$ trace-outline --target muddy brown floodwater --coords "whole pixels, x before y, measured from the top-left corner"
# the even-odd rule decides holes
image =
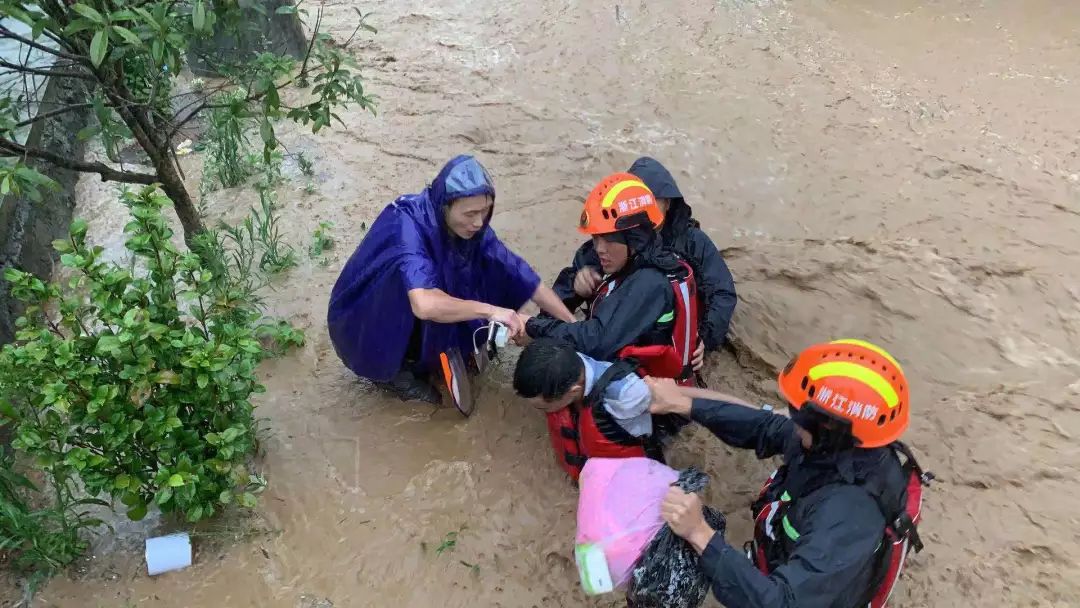
[[[1063,1],[707,0],[387,0],[326,4],[333,37],[348,38],[355,8],[374,12],[379,34],[356,53],[380,102],[378,117],[348,112],[347,127],[317,137],[294,128],[283,141],[315,160],[318,193],[304,194],[300,177],[281,188],[287,237],[302,250],[319,221],[333,221],[339,245],[328,268],[305,260],[266,293],[272,310],[307,328],[309,343],[301,351],[264,365],[268,391],[258,404],[272,431],[261,463],[271,485],[260,506],[259,531],[227,544],[204,543],[192,568],[150,580],[144,573],[135,533],[99,547],[81,575],[52,581],[33,606],[90,607],[616,606],[618,597],[590,601],[580,593],[571,557],[577,496],[551,461],[543,419],[512,398],[507,360],[486,380],[478,412],[470,419],[385,399],[354,379],[336,359],[323,325],[327,295],[343,263],[379,210],[399,192],[418,190],[454,152],[474,152],[492,170],[500,195],[494,224],[500,235],[550,278],[580,239],[573,228],[583,196],[598,178],[648,152],[668,165],[731,266],[740,296],[731,351],[709,358],[709,384],[775,403],[771,371],[808,343],[850,335],[885,344],[904,364],[916,397],[908,439],[940,481],[929,494],[923,535],[928,549],[915,557],[893,601],[896,606],[1071,606],[1080,603],[1079,485],[1080,377],[1080,3]],[[695,431],[676,446],[676,464],[703,463],[714,478],[707,497],[729,514],[733,543],[749,536],[748,504],[768,467]],[[99,185],[86,184],[84,209],[99,235],[124,224]],[[230,219],[242,215],[251,195],[228,191],[213,198],[208,213]],[[454,547],[439,554],[435,549],[451,530],[459,533]]]

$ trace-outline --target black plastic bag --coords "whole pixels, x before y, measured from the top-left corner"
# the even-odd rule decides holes
[[[699,564],[699,556],[690,544],[673,533],[665,524],[655,536],[632,572],[627,591],[627,604],[629,608],[696,608],[702,604],[708,592],[710,584]],[[707,475],[692,467],[681,472],[674,485],[687,492],[699,492],[709,483]],[[703,512],[706,521],[714,529],[723,534],[726,525],[724,516],[713,508],[705,506]]]

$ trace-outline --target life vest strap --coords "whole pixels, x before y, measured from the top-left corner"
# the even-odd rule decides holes
[[[564,451],[564,459],[566,463],[574,467],[580,468],[584,466],[588,457],[577,454],[572,453],[568,451]]]

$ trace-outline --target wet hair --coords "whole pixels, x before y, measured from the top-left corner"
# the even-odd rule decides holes
[[[562,397],[580,380],[584,371],[584,363],[577,354],[573,345],[565,341],[551,338],[542,338],[534,341],[524,348],[514,371],[513,386],[518,395],[525,398],[541,397],[546,401],[552,401]]]

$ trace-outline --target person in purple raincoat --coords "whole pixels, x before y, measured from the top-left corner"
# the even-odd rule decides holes
[[[351,371],[404,399],[441,403],[441,395],[430,380],[432,371],[439,369],[438,355],[456,346],[465,357],[471,353],[473,332],[485,322],[496,321],[508,327],[511,336],[518,336],[525,328],[516,311],[530,300],[552,316],[569,321],[574,318],[556,294],[542,283],[534,270],[500,241],[490,226],[496,191],[485,169],[474,157],[462,155],[451,159],[422,193],[401,196],[383,210],[346,264],[331,293],[327,319],[330,337],[339,357]]]

